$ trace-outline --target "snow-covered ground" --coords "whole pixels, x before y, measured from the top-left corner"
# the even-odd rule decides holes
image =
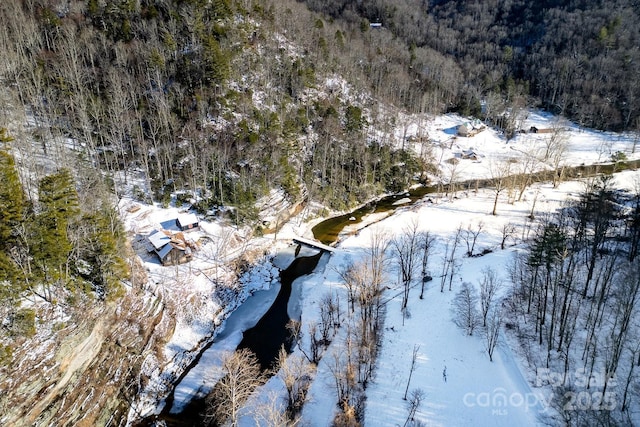
[[[125,220],[125,226],[133,241],[134,248],[143,261],[148,276],[147,291],[164,302],[166,315],[172,317],[175,324],[172,335],[164,347],[163,354],[159,357],[153,353],[145,360],[143,371],[151,380],[141,392],[130,413],[130,417],[148,416],[159,412],[164,405],[164,400],[171,384],[184,370],[204,347],[221,328],[227,318],[238,308],[239,304],[255,293],[260,306],[269,307],[269,295],[275,297],[279,283],[279,270],[265,253],[271,247],[264,240],[247,238],[246,230],[240,230],[214,222],[200,221],[200,230],[184,233],[185,237],[200,247],[193,253],[193,260],[185,264],[169,267],[162,266],[155,253],[148,253],[145,247],[146,237],[155,230],[178,231],[175,220],[183,209],[143,205],[128,199],[123,199],[120,206]],[[239,276],[232,266],[232,262],[242,256],[251,259],[253,264],[249,271]],[[177,402],[187,399],[183,393],[194,395],[197,389],[190,391],[177,390]],[[234,339],[220,340],[233,348]],[[273,249],[287,245],[277,242]],[[234,318],[243,317],[239,313]],[[260,298],[266,294],[267,298]]]
[[[479,336],[467,337],[452,323],[450,307],[455,292],[441,292],[437,278],[428,284],[424,299],[418,299],[419,289],[411,291],[408,318],[402,318],[396,267],[391,261],[387,275],[388,285],[384,336],[373,380],[367,389],[365,420],[367,425],[404,425],[407,412],[404,396],[414,345],[418,348],[417,366],[411,380],[410,389],[422,388],[426,396],[415,418],[429,425],[536,425],[538,413],[546,411],[546,390],[531,388],[532,380],[518,355],[503,341],[491,363]],[[151,291],[174,303],[175,329],[165,348],[162,361],[151,357],[145,362],[145,372],[151,380],[131,412],[146,415],[159,412],[169,381],[178,376],[208,339],[217,336],[201,366],[186,377],[176,391],[176,411],[191,397],[209,389],[216,379],[216,369],[224,352],[231,350],[241,337],[241,332],[256,323],[278,288],[277,268],[284,268],[293,257],[286,249],[294,236],[311,237],[311,228],[319,221],[305,222],[299,216],[285,224],[277,234],[252,239],[248,233],[212,222],[201,221],[202,230],[188,234],[191,239],[202,242],[194,261],[177,267],[162,267],[154,257],[138,250],[149,272]],[[476,252],[487,248],[494,251],[482,257],[464,259],[453,285],[453,291],[464,281],[476,285],[482,269],[489,264],[504,276],[507,263],[517,245],[499,251],[502,228],[507,223],[515,224],[519,238],[527,232],[529,212],[535,197],[537,210],[556,210],[565,199],[580,192],[582,184],[568,181],[555,188],[548,184],[536,184],[528,189],[520,202],[507,204],[501,196],[497,216],[491,216],[494,194],[488,189],[475,194],[465,193],[454,199],[436,199],[436,203],[424,201],[408,206],[400,206],[392,216],[372,215],[353,227],[362,229],[354,235],[346,234],[333,255],[327,255],[313,274],[298,279],[294,284],[290,306],[291,317],[301,317],[303,330],[319,316],[319,302],[327,292],[344,292],[338,271],[349,263],[363,257],[371,234],[382,228],[392,237],[413,221],[438,239],[429,264],[434,277],[439,275],[446,242],[458,227],[483,225]],[[427,133],[436,144],[432,157],[443,161],[472,150],[480,156],[475,160],[460,158],[455,171],[456,181],[489,177],[492,162],[512,159],[516,162],[540,152],[545,146],[550,134],[519,134],[509,142],[490,127],[472,138],[455,136],[456,127],[467,120],[454,114],[424,120],[407,118],[403,129],[398,128],[396,138]],[[613,153],[622,152],[629,158],[640,158],[639,153],[632,153],[634,136],[590,131],[564,122],[566,150],[560,165],[578,165],[609,161]],[[320,361],[302,416],[304,425],[325,426],[330,424],[336,408],[336,396],[328,366],[329,356]],[[170,226],[180,210],[139,205],[127,199],[121,205],[127,229],[139,239],[156,228]],[[248,251],[256,251],[256,265],[238,279],[228,267],[229,261]],[[540,113],[530,113],[523,127],[551,128],[556,125],[553,117]],[[263,401],[282,392],[282,385],[276,375],[257,393],[256,399]],[[629,187],[637,172],[617,174],[618,185]],[[236,298],[227,300],[220,299],[220,286],[232,288]],[[252,294],[250,302],[230,318],[230,313]],[[242,424],[255,425],[254,417],[247,412]],[[540,160],[537,169],[551,166]],[[329,347],[325,356],[339,349]],[[507,399],[507,405],[500,405],[502,396]],[[443,179],[448,178],[443,162]],[[272,258],[280,250],[281,256]]]
[[[318,320],[320,299],[328,293],[342,292],[344,302],[347,294],[337,271],[364,256],[364,250],[370,243],[370,234],[384,230],[390,237],[401,233],[406,226],[417,220],[420,229],[432,233],[438,240],[430,264],[432,275],[439,276],[446,245],[458,227],[483,225],[476,252],[488,249],[494,251],[482,257],[464,258],[453,284],[453,291],[440,292],[439,278],[429,282],[423,299],[419,299],[419,288],[411,291],[408,317],[403,319],[398,274],[392,263],[387,271],[390,289],[384,294],[388,298],[384,336],[373,381],[366,390],[365,425],[376,426],[404,425],[408,414],[407,401],[403,399],[409,377],[413,349],[418,348],[417,366],[411,379],[410,390],[421,389],[426,396],[414,419],[430,426],[511,425],[541,425],[545,422],[539,417],[551,414],[549,388],[535,388],[536,380],[521,358],[503,337],[491,363],[480,334],[468,337],[453,324],[450,304],[460,284],[465,281],[477,286],[483,269],[489,265],[506,280],[507,265],[531,226],[527,217],[536,198],[536,211],[555,211],[566,200],[578,195],[585,188],[581,182],[565,182],[555,188],[549,183],[535,184],[527,190],[521,202],[506,204],[501,197],[497,216],[491,215],[494,193],[490,190],[482,190],[477,194],[465,194],[453,200],[442,200],[435,204],[424,201],[398,211],[390,217],[383,215],[372,215],[353,227],[362,229],[354,236],[347,232],[326,265],[312,275],[298,280],[303,327]],[[535,145],[544,146],[548,134],[521,134],[507,144],[494,130],[488,129],[472,138],[457,137],[451,149],[445,144],[440,155],[445,159],[472,148],[484,156],[481,161],[461,160],[458,176],[459,180],[488,177],[490,160],[518,157],[518,153],[532,152]],[[634,136],[589,131],[567,124],[567,152],[560,165],[575,165],[608,162],[614,152],[623,152],[630,158],[638,158],[637,153],[631,153]],[[319,365],[302,414],[302,425],[326,426],[331,424],[337,405],[331,370],[332,354],[340,351],[340,339],[335,339]],[[432,138],[447,142],[463,119],[452,115],[435,118],[428,134]],[[255,425],[250,409],[282,392],[282,382],[275,376],[249,405],[242,425]],[[633,171],[615,175],[618,188],[632,189],[640,173]],[[531,114],[525,128],[532,126],[544,128],[553,126],[551,116]],[[513,224],[517,231],[505,250],[499,250],[504,224]],[[301,346],[308,345],[308,340],[303,340]],[[409,133],[419,131],[410,127]]]
[[[498,251],[480,258],[465,258],[453,286],[453,292],[440,292],[439,278],[428,283],[424,298],[419,300],[419,288],[411,291],[409,305],[409,317],[403,320],[401,312],[401,291],[394,265],[390,264],[388,275],[390,289],[386,293],[388,299],[383,341],[373,381],[367,390],[365,421],[367,425],[403,425],[407,415],[406,402],[403,398],[409,376],[413,347],[418,346],[417,366],[411,380],[410,389],[419,388],[425,392],[425,399],[415,418],[431,425],[534,425],[537,407],[520,406],[507,409],[484,404],[487,396],[493,396],[503,390],[503,394],[528,396],[532,394],[517,366],[513,366],[511,352],[507,346],[502,347],[494,362],[489,362],[480,337],[468,337],[453,324],[450,310],[452,297],[462,281],[475,282],[484,266],[491,265],[499,271],[503,270],[512,250]],[[479,248],[494,248],[500,242],[499,225],[505,221],[521,221],[526,215],[526,209],[504,213],[498,219],[489,215],[492,201],[489,192],[472,197],[433,205],[425,204],[408,209],[365,229],[358,235],[343,241],[338,252],[333,255],[325,271],[326,277],[305,280],[303,296],[303,312],[313,316],[315,306],[324,293],[341,287],[341,280],[336,272],[350,261],[364,256],[363,249],[369,245],[370,234],[382,229],[391,235],[402,232],[402,228],[417,219],[421,229],[433,233],[438,239],[431,263],[432,273],[438,276],[446,242],[458,226],[484,222],[486,231],[479,242]],[[314,382],[303,416],[308,425],[328,425],[335,409],[335,394],[330,385],[331,373],[322,361],[318,369],[317,378],[325,378]]]
[[[210,347],[204,352],[197,366],[189,371],[187,375],[176,386],[173,405],[170,411],[179,414],[192,399],[205,397],[213,388],[222,375],[221,367],[224,357],[236,350],[243,337],[243,332],[255,326],[272,305],[280,289],[280,281],[275,281],[266,289],[256,291],[243,302],[225,321]],[[274,265],[278,265],[285,269],[295,258],[295,247],[290,246],[280,250],[272,261]],[[308,256],[312,254],[313,250],[301,250],[298,256]],[[251,278],[260,279],[252,274]],[[256,284],[253,288],[258,288],[260,284]],[[291,300],[296,301],[297,297]]]
[[[440,292],[439,277],[429,282],[423,300],[419,299],[419,288],[410,291],[409,316],[403,320],[401,312],[401,290],[393,262],[387,271],[390,289],[386,291],[384,299],[388,300],[383,340],[373,381],[366,390],[365,425],[386,426],[404,425],[408,412],[407,403],[403,398],[408,380],[414,346],[418,346],[417,366],[411,379],[410,390],[419,388],[425,392],[425,398],[415,417],[426,425],[445,426],[496,425],[513,426],[542,425],[537,416],[549,414],[549,389],[531,387],[537,383],[522,361],[503,338],[493,361],[489,361],[480,332],[468,337],[453,324],[451,310],[451,302],[460,284],[466,281],[478,287],[482,269],[490,265],[506,281],[508,262],[520,247],[510,240],[508,249],[500,250],[501,231],[504,224],[511,223],[517,226],[517,242],[527,228],[527,218],[535,191],[540,191],[537,207],[542,211],[556,210],[563,201],[578,194],[584,188],[581,182],[566,182],[555,188],[548,184],[537,184],[529,190],[525,201],[511,205],[500,205],[499,216],[491,216],[493,196],[489,189],[470,196],[436,204],[422,203],[399,211],[389,218],[361,230],[358,235],[343,240],[322,271],[299,281],[303,324],[317,319],[319,300],[329,292],[343,292],[342,300],[346,301],[346,293],[338,272],[348,263],[364,256],[364,250],[370,243],[371,234],[383,230],[390,236],[400,234],[407,225],[417,220],[420,230],[428,231],[438,238],[430,264],[434,276],[440,275],[444,247],[458,226],[484,224],[476,252],[486,249],[494,251],[482,257],[464,258],[454,281],[452,291]],[[330,370],[332,343],[320,364],[303,412],[303,425],[316,426],[330,425],[337,403]],[[637,170],[616,175],[616,187],[631,189],[640,176]],[[272,392],[278,388],[274,379],[266,388]],[[341,345],[337,339],[335,346]]]
[[[455,114],[449,114],[422,121],[415,118],[406,118],[406,124],[406,137],[428,135],[430,141],[435,143],[432,155],[435,161],[440,163],[443,179],[447,180],[454,174],[454,181],[459,181],[491,177],[491,166],[501,161],[515,160],[511,173],[521,172],[523,167],[520,163],[529,157],[536,170],[548,169],[553,166],[553,159],[544,159],[544,152],[553,133],[518,133],[508,142],[501,133],[489,127],[472,137],[463,137],[456,134],[458,126],[469,121]],[[557,117],[543,112],[533,111],[527,114],[521,128],[528,131],[532,127],[548,130],[556,130],[556,137],[562,144],[564,153],[559,160],[559,166],[572,166],[611,162],[611,156],[619,152],[623,153],[630,159],[640,158],[640,147],[638,134],[630,133],[616,133],[596,131],[584,128],[567,121],[558,121]],[[477,153],[477,159],[464,159],[463,154],[472,152]],[[453,171],[451,165],[445,162],[453,157],[459,160]],[[405,133],[401,127],[395,136],[399,140]],[[413,148],[419,154],[421,149],[419,142],[415,142]],[[638,144],[634,153],[634,143]]]

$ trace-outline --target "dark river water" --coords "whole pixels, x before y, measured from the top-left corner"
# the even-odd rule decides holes
[[[290,319],[287,309],[293,281],[299,277],[311,273],[317,265],[323,252],[319,252],[316,256],[296,258],[288,268],[280,273],[281,288],[274,302],[270,308],[254,327],[244,332],[243,337],[238,349],[247,348],[255,353],[263,369],[272,368],[282,344],[290,352],[292,341],[286,326]]]
[[[315,269],[322,254],[322,252],[314,256],[295,258],[291,265],[280,273],[281,288],[272,306],[254,327],[244,332],[242,340],[238,348],[247,348],[255,353],[263,369],[271,368],[282,345],[289,351],[292,343],[286,326],[289,320],[287,307],[292,288],[292,284],[297,278],[310,273]],[[392,211],[400,207],[412,204],[431,193],[455,190],[468,190],[492,186],[490,180],[473,180],[457,183],[454,189],[443,186],[421,186],[404,193],[387,196],[367,204],[349,213],[328,219],[315,226],[312,231],[316,240],[328,245],[335,243],[345,226],[359,222],[368,214]],[[170,426],[202,426],[201,415],[206,408],[203,399],[195,399],[180,414],[171,414],[172,395],[170,395],[164,410],[160,415],[147,418],[136,425],[141,426],[163,425]],[[591,176],[600,173],[611,173],[626,169],[637,169],[640,165],[640,161],[629,161],[616,164],[568,167],[563,170],[563,177],[567,179]],[[550,180],[550,171],[529,175],[530,183]],[[398,200],[409,198],[409,202],[398,205]],[[198,357],[191,366],[198,364]]]
[[[478,179],[455,183],[453,188],[449,185],[420,186],[403,193],[386,196],[371,202],[349,213],[330,218],[318,224],[312,229],[315,239],[327,245],[337,242],[340,233],[347,225],[360,222],[364,216],[374,213],[382,213],[392,211],[401,206],[395,204],[401,199],[408,198],[411,202],[401,205],[410,205],[430,194],[445,192],[454,190],[460,191],[491,187],[493,183],[488,179]],[[571,167],[565,167],[562,173],[564,179],[572,179],[591,176],[598,174],[609,174],[629,169],[637,169],[640,165],[640,161],[631,161],[619,162],[615,164],[589,165],[583,165]],[[529,175],[529,183],[549,181],[554,172],[546,171]]]
[[[290,319],[287,308],[292,289],[292,284],[297,278],[310,273],[315,269],[322,255],[322,251],[315,255],[296,257],[288,267],[280,272],[281,289],[272,305],[255,326],[245,331],[238,349],[247,348],[255,354],[263,370],[267,370],[273,367],[273,364],[277,359],[280,348],[284,345],[286,350],[291,351],[292,341],[286,326]],[[206,409],[204,399],[194,399],[178,415],[170,412],[173,401],[173,392],[168,398],[164,409],[159,415],[150,417],[137,424],[137,426],[147,426],[162,425],[178,427],[193,426],[199,426],[203,424],[202,415]],[[195,366],[199,362],[199,357],[194,360],[191,366]],[[206,346],[199,355],[201,355],[211,346]],[[186,368],[182,378],[187,374],[190,368]]]

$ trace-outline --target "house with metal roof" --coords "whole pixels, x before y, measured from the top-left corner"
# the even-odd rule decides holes
[[[199,221],[196,215],[192,213],[182,213],[184,214],[179,214],[176,220],[176,224],[181,231],[191,231],[199,229]]]
[[[154,230],[147,238],[147,250],[156,254],[164,266],[181,264],[191,260],[193,252],[193,244],[189,243],[182,232],[175,233],[165,230]]]

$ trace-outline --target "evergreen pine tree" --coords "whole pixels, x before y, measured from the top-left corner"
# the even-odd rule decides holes
[[[34,242],[32,250],[35,262],[39,268],[43,279],[47,282],[54,281],[68,277],[68,258],[73,248],[68,236],[68,228],[70,223],[79,213],[78,197],[71,174],[67,169],[46,177],[40,181],[38,190],[39,198],[39,209],[34,226]]]
[[[552,264],[558,259],[564,251],[566,244],[566,234],[555,224],[552,223],[545,226],[541,235],[537,236],[535,239],[529,255],[528,264],[533,267],[538,267],[544,265],[548,269],[550,269]]]
[[[121,289],[120,281],[128,276],[128,266],[120,254],[125,245],[124,231],[115,211],[113,208],[106,207],[94,214],[84,218],[82,221],[90,225],[92,229],[89,238],[90,242],[87,253],[82,255],[92,266],[91,279],[99,296],[105,298],[116,296],[120,293]]]
[[[15,168],[15,163],[13,157],[5,151],[0,151],[0,181],[2,184],[0,187],[0,218],[3,218],[0,222],[0,245],[6,245],[10,239],[14,228],[22,219],[24,204],[24,198],[23,189],[19,179],[18,174]]]
[[[15,167],[15,163],[13,157],[5,151],[0,151],[0,188],[0,281],[5,281],[12,282],[15,277],[16,271],[15,267],[10,258],[9,252],[14,244],[14,231],[16,226],[22,221],[25,202],[23,190]],[[11,287],[5,287],[7,292],[11,293]],[[4,299],[1,294],[0,299]],[[6,292],[0,292],[2,295]]]

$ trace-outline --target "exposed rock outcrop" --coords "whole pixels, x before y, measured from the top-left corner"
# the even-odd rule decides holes
[[[46,337],[37,336],[22,343],[15,348],[11,364],[0,368],[0,389],[4,390],[0,398],[0,425],[24,426],[32,425],[82,426],[123,425],[132,399],[140,386],[140,365],[147,351],[155,351],[156,346],[163,338],[163,327],[158,327],[163,318],[163,311],[158,300],[140,292],[131,291],[115,304],[96,304],[83,311],[77,310],[66,324]]]

